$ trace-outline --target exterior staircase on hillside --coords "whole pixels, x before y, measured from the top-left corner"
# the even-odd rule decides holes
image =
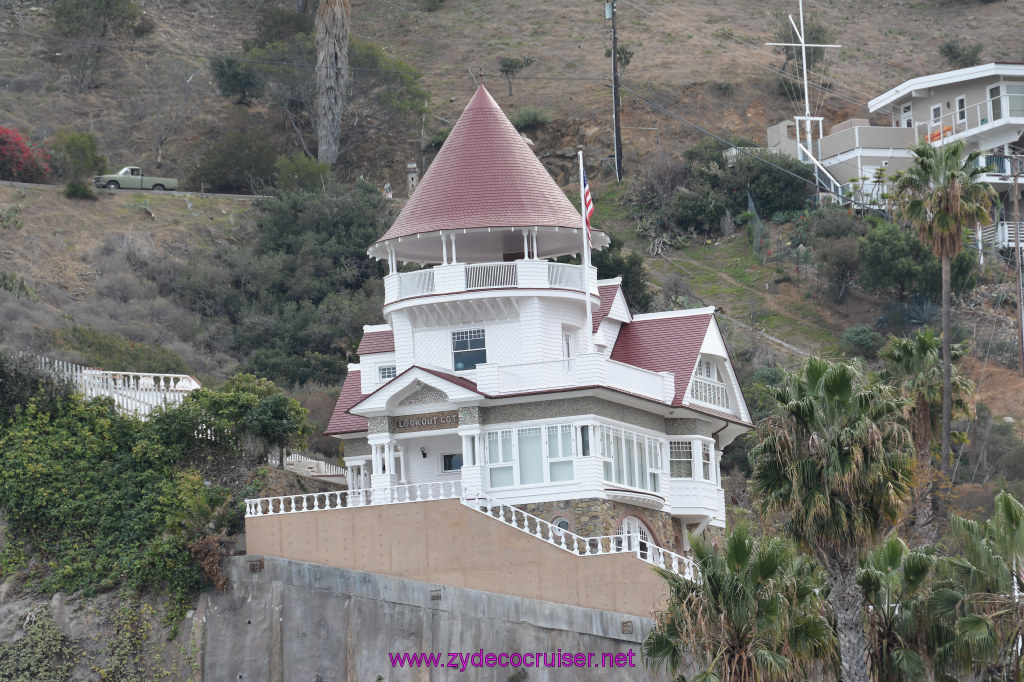
[[[285,460],[285,470],[301,475],[307,476],[338,484],[347,484],[346,468],[320,460],[311,458],[299,454],[289,453]],[[271,464],[277,464],[276,455],[270,455]]]
[[[645,563],[669,570],[688,579],[693,579],[695,567],[692,559],[655,545],[639,533],[625,533],[605,536],[585,537],[560,528],[541,518],[477,492],[464,489],[460,481],[454,480],[377,488],[281,496],[246,500],[246,518],[332,510],[345,508],[457,499],[466,507],[569,553],[584,557],[618,554],[632,554]]]
[[[69,382],[87,399],[102,396],[112,397],[119,411],[145,419],[157,406],[180,404],[190,392],[201,387],[199,382],[189,375],[133,372],[118,372],[86,367],[73,363],[40,356],[28,356],[37,361],[39,369],[61,380]]]

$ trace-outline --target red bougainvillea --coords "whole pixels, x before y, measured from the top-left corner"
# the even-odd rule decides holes
[[[43,182],[49,174],[49,157],[41,150],[30,147],[18,131],[10,128],[0,127],[0,180],[26,182]]]

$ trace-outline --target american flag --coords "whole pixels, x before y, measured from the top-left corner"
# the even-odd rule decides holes
[[[591,223],[590,219],[594,211],[594,206],[590,190],[585,171],[583,171],[582,181],[584,208],[585,206],[585,218],[588,244],[592,245]]]

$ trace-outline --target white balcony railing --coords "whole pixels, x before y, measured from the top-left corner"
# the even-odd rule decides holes
[[[559,289],[577,291],[584,291],[584,275],[583,266],[537,260],[522,260],[517,262],[472,264],[459,263],[436,266],[432,268],[408,273],[394,273],[385,277],[385,305],[410,298],[432,294],[450,294],[476,290],[498,288]],[[597,294],[596,269],[592,265],[586,279],[592,296]]]
[[[466,289],[472,289],[510,287],[518,286],[518,269],[516,263],[501,263],[499,264],[490,264],[470,265],[466,266]]]
[[[728,392],[724,384],[699,377],[694,377],[691,383],[690,394],[690,398],[695,401],[726,410],[730,410],[730,405]]]

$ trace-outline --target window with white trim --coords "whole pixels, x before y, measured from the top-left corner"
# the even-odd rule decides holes
[[[713,481],[712,472],[712,448],[710,444],[706,442],[702,442],[702,467],[703,479],[706,481]]]
[[[1002,111],[1001,86],[997,85],[988,89],[989,101],[989,107],[991,118],[993,122],[1001,119],[1003,115]]]
[[[690,440],[670,442],[670,478],[682,478],[689,479],[693,478],[693,445]]]
[[[966,96],[960,96],[956,98],[956,120],[959,122],[965,122],[967,118]]]
[[[642,434],[610,426],[601,425],[595,427],[600,445],[600,455],[603,460],[603,475],[606,481],[659,493],[662,470],[660,444],[656,438]]]
[[[473,369],[479,364],[487,363],[485,336],[485,329],[452,331],[453,370],[460,371]]]
[[[386,366],[379,366],[379,376],[381,381],[386,381],[395,378],[397,374],[395,365],[390,365]]]
[[[912,104],[908,103],[903,105],[901,109],[901,120],[903,127],[913,127]]]
[[[729,394],[724,382],[723,372],[721,371],[717,362],[702,355],[697,361],[689,392],[691,399],[708,405],[727,410],[731,409],[730,404]]]
[[[571,481],[574,477],[572,457],[574,456],[573,439],[573,427],[569,424],[547,426],[545,430],[546,434],[546,452],[548,463],[549,482]]]
[[[507,487],[514,485],[515,480],[514,469],[514,456],[513,433],[511,429],[492,431],[486,434],[487,461],[489,466],[489,484],[490,488]]]
[[[451,454],[442,454],[442,472],[453,472],[461,470],[463,463],[463,455],[460,453],[455,453]]]
[[[932,106],[931,111],[931,115],[932,123],[940,123],[942,116],[942,108],[941,104],[937,104]]]

